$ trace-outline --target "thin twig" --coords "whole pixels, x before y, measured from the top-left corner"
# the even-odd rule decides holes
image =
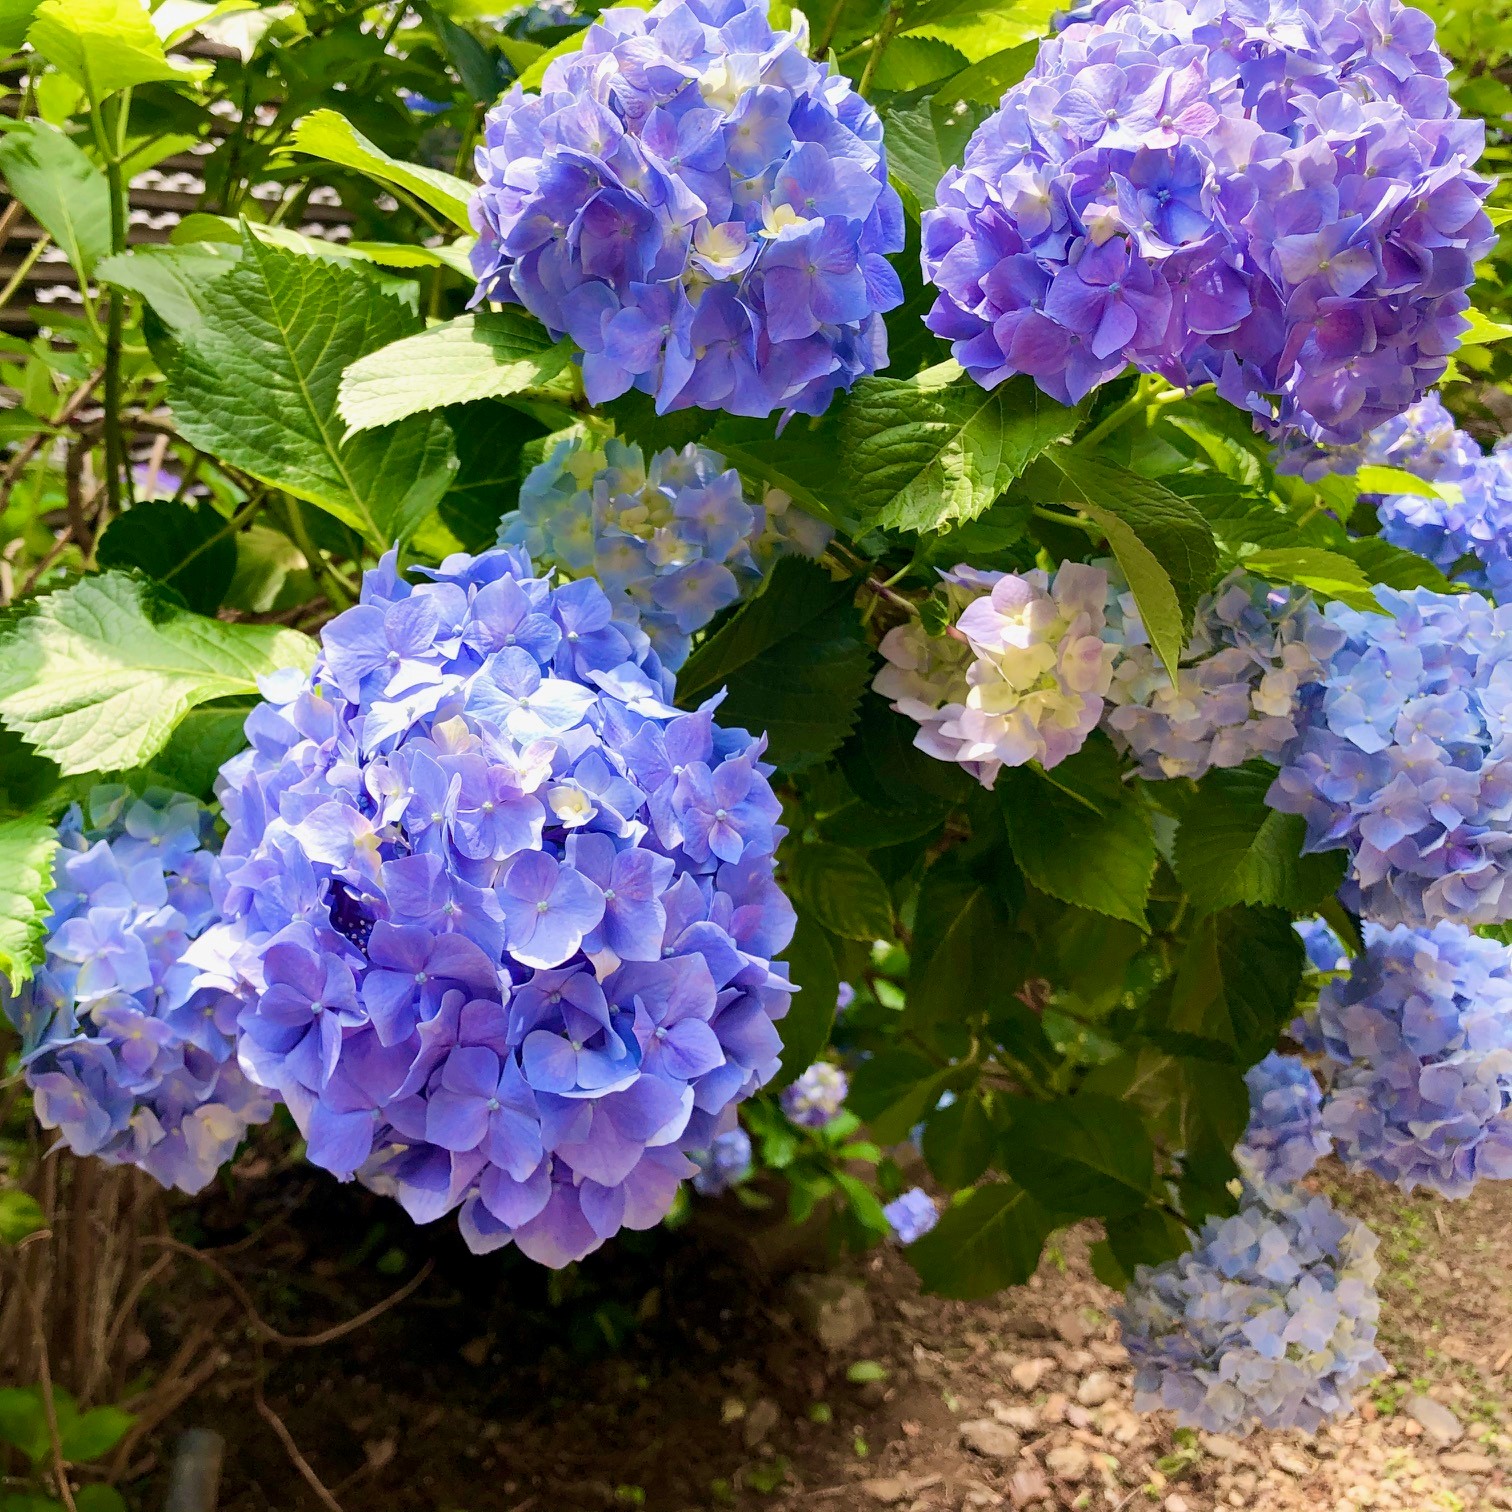
[[[49,1353],[42,1321],[42,1309],[37,1309],[35,1316],[35,1332],[38,1351],[38,1371],[58,1493],[68,1512],[78,1512],[68,1478],[63,1454],[52,1381]]]
[[[56,562],[72,539],[72,524],[66,526],[54,541],[54,545],[29,575],[16,596],[18,600],[26,597],[36,585],[41,578]]]
[[[170,1255],[163,1255],[146,1271],[139,1276],[118,1309],[115,1319],[107,1332],[103,1351],[107,1356],[112,1355],[117,1341],[138,1302],[150,1284],[165,1270],[172,1265],[174,1257]]]
[[[4,508],[15,482],[52,433],[67,425],[87,401],[104,377],[104,368],[98,370],[77,389],[49,422],[50,430],[35,432],[18,450],[0,474],[0,511]]]
[[[283,1334],[264,1321],[247,1291],[229,1270],[209,1253],[166,1236],[150,1236],[142,1240],[143,1245],[166,1248],[204,1264],[216,1274],[239,1301],[255,1330],[267,1341],[286,1347],[313,1347],[332,1342],[363,1327],[413,1294],[428,1277],[434,1268],[435,1261],[430,1259],[410,1281],[383,1300],[352,1319],[312,1335],[298,1336]]]
[[[267,1402],[263,1392],[261,1369],[259,1368],[253,1387],[254,1403],[259,1413],[273,1429],[291,1461],[328,1512],[343,1512],[342,1507],[303,1455],[289,1430],[281,1418]]]

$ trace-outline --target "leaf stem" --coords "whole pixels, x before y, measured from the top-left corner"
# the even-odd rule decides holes
[[[876,36],[856,90],[863,98],[867,97],[876,71],[882,57],[901,23],[903,6],[895,0],[888,11]]]
[[[846,4],[846,0],[836,0],[829,12],[823,29],[811,48],[810,56],[817,59],[822,58],[828,53]]]
[[[1102,538],[1102,531],[1090,520],[1079,514],[1073,514],[1037,505],[1031,507],[1033,515],[1063,526],[1067,526],[1083,530],[1093,539]]]
[[[1160,388],[1161,379],[1145,373],[1140,379],[1133,395],[1078,440],[1078,445],[1089,448],[1097,444],[1130,421],[1139,417],[1151,409],[1186,398],[1191,390],[1173,387]]]
[[[305,557],[312,574],[332,604],[341,608],[349,606],[353,600],[351,593],[328,562],[311,536],[302,515],[301,506],[297,500],[289,499],[285,501],[285,514],[295,543]]]
[[[108,298],[104,367],[104,424],[106,503],[109,515],[116,517],[130,494],[125,475],[125,450],[121,424],[123,400],[122,367],[124,317],[124,299],[121,290],[111,286]],[[130,107],[130,91],[126,91],[116,103],[114,141],[107,132],[102,100],[91,100],[90,118],[97,146],[104,161],[109,191],[111,248],[115,256],[125,252],[127,243],[127,210],[121,148],[125,139]]]

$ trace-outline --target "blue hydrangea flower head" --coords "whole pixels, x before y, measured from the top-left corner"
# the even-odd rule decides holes
[[[1073,403],[1132,364],[1183,387],[1210,381],[1263,428],[1346,445],[1404,409],[1440,377],[1463,329],[1474,262],[1493,244],[1483,205],[1490,182],[1473,172],[1485,135],[1480,122],[1461,118],[1444,82],[1448,69],[1428,17],[1393,0],[1261,0],[1244,6],[1205,0],[1113,0],[1079,13],[1040,50],[1034,67],[971,138],[962,167],[948,169],[923,220],[923,269],[940,291],[927,322],[984,387],[1026,373],[1061,403]]]
[[[1252,1183],[1291,1186],[1308,1174],[1317,1162],[1329,1153],[1330,1141],[1322,1120],[1322,1093],[1313,1074],[1299,1058],[1272,1052],[1245,1074],[1251,1109],[1249,1126],[1234,1154],[1240,1169]]]
[[[617,622],[643,627],[664,667],[677,668],[687,656],[691,635],[760,582],[778,556],[795,552],[817,558],[833,533],[773,488],[759,506],[746,503],[738,471],[726,468],[722,456],[696,444],[655,454],[648,465],[639,446],[610,439],[598,447],[580,438],[566,438],[525,478],[517,511],[503,518],[499,544],[525,547],[538,569],[554,568],[565,577],[597,579],[611,601]]]
[[[243,1075],[233,1054],[237,1000],[215,986],[203,986],[186,956],[190,943],[212,922],[215,863],[210,814],[192,798],[157,788],[138,795],[120,785],[99,785],[61,821],[43,964],[17,997],[4,1000],[5,1011],[23,1036],[21,1063],[39,1121],[76,1154],[141,1167],[163,1184],[193,1193],[205,1187],[238,1147],[247,1129],[272,1115],[273,1098]]]
[[[745,1130],[737,1126],[715,1136],[707,1150],[690,1151],[690,1157],[698,1168],[692,1179],[693,1188],[703,1196],[716,1196],[743,1182],[751,1175],[753,1162],[751,1141]]]
[[[914,1242],[937,1226],[939,1215],[934,1200],[920,1188],[914,1187],[907,1190],[894,1200],[884,1205],[883,1212],[896,1242],[905,1246]]]
[[[249,1074],[284,1097],[318,1166],[393,1194],[420,1223],[456,1210],[465,1240],[478,1252],[510,1244],[555,1267],[587,1255],[622,1227],[647,1228],[664,1218],[692,1162],[731,1121],[732,1106],[776,1072],[790,987],[778,954],[792,935],[794,912],[775,883],[773,853],[782,834],[761,741],[715,723],[716,698],[690,713],[672,704],[674,685],[639,628],[617,622],[603,589],[590,578],[556,587],[515,550],[452,556],[414,582],[397,574],[392,553],[365,579],[360,603],[328,623],[313,674],[272,678],[246,726],[251,748],[223,768],[219,790],[227,823],[220,925],[196,942],[200,969],[241,996],[239,1055]]]
[[[1319,916],[1294,922],[1294,927],[1303,943],[1309,969],[1320,974],[1349,970],[1349,956],[1338,936],[1330,925]]]
[[[1363,1223],[1339,1214],[1325,1198],[1270,1188],[1246,1187],[1237,1214],[1207,1220],[1191,1251],[1158,1267],[1140,1266],[1117,1314],[1135,1370],[1135,1409],[1172,1411],[1180,1425],[1239,1436],[1256,1428],[1316,1430],[1321,1424],[1350,1412],[1350,1395],[1386,1364],[1374,1347],[1378,1317],[1376,1237]]]
[[[1367,1169],[1409,1191],[1420,1184],[1447,1197],[1465,1197],[1479,1178],[1512,1178],[1512,949],[1451,923],[1439,923],[1431,929],[1365,927],[1365,951],[1348,974],[1325,985],[1309,1026],[1322,1045],[1327,1094],[1321,1118],[1346,1164]]]
[[[1331,602],[1311,637],[1327,663],[1326,676],[1302,689],[1296,738],[1266,799],[1273,808],[1305,817],[1309,851],[1346,849],[1350,864],[1340,898],[1353,911],[1383,924],[1425,925],[1450,919],[1473,926],[1512,919],[1512,725],[1512,608],[1498,608],[1479,595],[1375,589],[1383,612],[1364,612]]]
[[[1110,605],[1109,624],[1119,624],[1120,652],[1114,666],[1103,724],[1116,745],[1134,755],[1145,778],[1201,777],[1208,769],[1234,767],[1252,759],[1276,760],[1298,730],[1295,721],[1300,690],[1323,676],[1321,653],[1332,641],[1317,636],[1318,612],[1306,592],[1277,588],[1237,571],[1198,603],[1191,640],[1181,658],[1176,685],[1149,644],[1132,595],[1118,579],[1116,605]]]
[[[635,388],[654,396],[659,413],[692,406],[754,416],[780,411],[823,412],[833,394],[887,365],[884,312],[902,303],[902,288],[885,255],[904,248],[902,203],[889,184],[880,118],[843,75],[806,57],[807,33],[773,29],[765,0],[662,0],[652,11],[612,7],[589,28],[580,50],[550,63],[538,94],[513,88],[489,114],[475,163],[482,184],[473,202],[479,301],[518,303],[581,348],[585,392],[595,405]]]
[[[795,1123],[810,1128],[823,1128],[841,1112],[848,1090],[848,1078],[842,1069],[829,1062],[820,1061],[810,1066],[781,1093],[780,1104],[787,1117]]]

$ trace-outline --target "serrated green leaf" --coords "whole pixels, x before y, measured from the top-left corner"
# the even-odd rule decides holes
[[[1013,1104],[1010,1128],[1002,1142],[1000,1157],[1009,1174],[1033,1196],[1062,1215],[1081,1217],[1115,1217],[1136,1211],[1147,1204],[1155,1184],[1153,1146],[1141,1117],[1129,1104],[1086,1092],[1042,1104],[1018,1098]]]
[[[885,109],[882,113],[887,145],[889,174],[912,201],[915,212],[934,208],[937,185],[948,168],[961,162],[971,135],[988,113],[986,106],[924,99]]]
[[[840,979],[830,940],[823,929],[800,908],[793,938],[784,953],[791,980],[798,989],[779,1026],[783,1047],[780,1069],[768,1088],[772,1091],[782,1090],[818,1059],[829,1040],[835,1018]]]
[[[237,567],[237,547],[224,519],[209,507],[163,499],[140,502],[112,520],[97,544],[97,564],[102,568],[136,569],[180,593],[194,612],[211,615],[221,606]]]
[[[446,491],[457,468],[450,433],[441,418],[415,416],[385,430],[343,439],[335,407],[342,373],[357,360],[416,331],[419,321],[353,266],[308,258],[261,242],[246,231],[238,267],[203,290],[203,323],[189,332],[170,378],[169,397],[180,431],[191,443],[253,476],[331,513],[380,550],[408,536]]]
[[[140,772],[143,785],[159,782],[207,801],[212,798],[215,779],[223,763],[246,747],[245,722],[258,700],[251,698],[212,703],[191,709],[182,718],[165,746],[151,758],[148,766]]]
[[[1438,567],[1417,553],[1394,546],[1375,535],[1347,541],[1343,549],[1360,567],[1371,583],[1401,590],[1417,587],[1425,587],[1439,593],[1452,592],[1452,586]]]
[[[273,627],[225,623],[195,615],[160,595],[143,581],[117,572],[86,579],[37,600],[32,611],[0,630],[0,721],[58,764],[64,774],[125,770],[145,764],[165,745],[182,716],[192,707],[220,698],[257,693],[257,679],[285,666],[310,667],[316,643],[299,632]]]
[[[971,62],[967,55],[947,41],[921,35],[916,36],[898,35],[888,46],[876,71],[873,82],[877,89],[903,93],[915,91],[960,73]]]
[[[959,1190],[979,1180],[991,1163],[996,1135],[980,1097],[972,1092],[960,1096],[944,1108],[939,1108],[927,1115],[921,1143],[922,1154],[933,1175],[950,1190]]]
[[[1029,964],[1028,940],[1015,930],[998,888],[946,859],[929,868],[921,885],[916,911],[905,1017],[908,1028],[922,1031],[959,1021],[967,1013],[987,1013],[1000,1007],[1023,983]]]
[[[0,1244],[12,1245],[45,1227],[45,1213],[37,1199],[29,1193],[17,1188],[0,1189]],[[0,847],[5,843],[0,837]]]
[[[508,309],[466,315],[395,342],[356,361],[342,376],[339,394],[340,415],[354,433],[395,423],[415,414],[544,387],[568,365],[573,350],[569,342],[554,342],[542,325],[524,311]]]
[[[53,883],[53,864],[58,842],[55,824],[46,814],[35,813],[0,820],[0,971],[16,991],[31,976],[39,956],[48,912],[46,899]]]
[[[991,54],[953,77],[937,91],[934,98],[937,105],[950,105],[960,101],[992,107],[998,105],[1006,91],[1023,79],[1034,65],[1039,49],[1038,41],[1027,41]]]
[[[946,1210],[933,1230],[905,1249],[904,1254],[919,1275],[925,1293],[966,1300],[986,1297],[1009,1286],[1023,1285],[1036,1270],[1043,1245],[1058,1222],[1028,1192],[1011,1181],[983,1184]]]
[[[852,509],[870,526],[924,532],[944,530],[982,515],[1036,456],[1075,428],[1079,414],[1046,397],[1029,379],[1014,379],[990,391],[981,388],[952,360],[907,379],[871,378],[855,386],[841,419],[841,450],[848,469],[844,486]]]
[[[855,1070],[847,1097],[847,1106],[867,1123],[879,1142],[890,1145],[905,1139],[914,1125],[921,1121],[960,1074],[953,1066],[940,1067],[911,1051],[896,1048],[879,1051]]]
[[[1370,584],[1360,566],[1346,556],[1328,550],[1311,547],[1266,549],[1247,555],[1241,560],[1245,569],[1269,581],[1305,587],[1325,597],[1339,600],[1355,608],[1369,611],[1379,609]]]
[[[102,282],[140,295],[170,330],[180,335],[202,323],[203,293],[210,282],[234,270],[240,259],[240,245],[216,241],[176,245],[146,246],[106,258],[96,270]]]
[[[334,110],[321,109],[299,121],[290,140],[289,149],[358,171],[369,177],[406,191],[431,209],[436,210],[465,233],[473,232],[468,209],[475,186],[442,171],[421,165],[397,161],[362,135],[352,124]]]
[[[32,119],[20,122],[0,136],[0,172],[12,192],[53,239],[85,280],[111,248],[110,199],[106,176],[60,129],[44,121]]]
[[[894,926],[891,900],[886,883],[861,853],[842,846],[820,842],[808,842],[795,845],[786,865],[790,889],[818,923],[835,935],[868,943],[892,937]]]
[[[1311,913],[1336,890],[1343,878],[1344,860],[1342,852],[1302,855],[1306,832],[1301,816],[1278,813],[1264,802],[1276,769],[1255,761],[1237,768],[1215,770],[1206,775],[1182,810],[1174,848],[1174,866],[1178,879],[1199,913],[1241,904],[1279,906],[1299,915]]]
[[[458,472],[438,507],[439,517],[468,551],[477,552],[495,544],[506,505],[516,499],[526,468],[525,448],[548,434],[545,425],[511,406],[482,401],[446,410],[445,417],[453,433],[459,463]]]
[[[41,0],[28,34],[28,40],[38,53],[81,86],[89,98],[98,101],[121,90],[156,81],[181,82],[204,74],[204,68],[178,68],[168,59],[142,0]]]
[[[921,8],[917,18],[906,24],[906,34],[929,37],[951,43],[974,62],[1015,47],[1036,42],[1049,30],[1052,17],[1060,7],[1059,0],[1016,0],[1008,5],[999,0],[938,0]]]

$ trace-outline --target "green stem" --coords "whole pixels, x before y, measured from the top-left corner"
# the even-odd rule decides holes
[[[821,58],[826,55],[831,45],[845,7],[846,0],[836,0],[828,15],[823,31],[815,41],[810,51],[811,57]]]
[[[24,282],[27,276],[47,246],[51,244],[51,237],[43,233],[38,239],[10,279],[0,291],[0,309],[5,306]]]
[[[868,97],[870,87],[877,68],[901,22],[903,11],[902,5],[895,2],[888,10],[881,27],[875,38],[857,88],[862,97]]]
[[[1059,525],[1080,529],[1094,538],[1101,538],[1103,532],[1093,522],[1078,514],[1072,514],[1037,505],[1031,507],[1033,515]]]
[[[164,577],[164,581],[169,581],[211,548],[227,537],[233,535],[259,511],[267,499],[266,490],[260,490],[211,536],[188,552]]]
[[[1092,447],[1126,424],[1151,410],[1187,398],[1190,390],[1171,387],[1159,388],[1160,380],[1144,374],[1132,396],[1101,421],[1079,441],[1079,445]]]
[[[290,500],[286,502],[285,512],[292,536],[316,580],[320,584],[333,607],[344,608],[352,602],[352,597],[335,573],[310,535],[298,502]]]
[[[122,423],[123,389],[122,374],[124,299],[120,290],[111,287],[108,297],[104,369],[104,430],[107,512],[113,517],[119,514],[126,496],[125,451]],[[126,250],[128,222],[126,188],[122,167],[131,95],[127,90],[116,103],[114,140],[107,134],[102,101],[91,100],[90,116],[97,146],[104,161],[110,200],[111,253],[118,255]]]

